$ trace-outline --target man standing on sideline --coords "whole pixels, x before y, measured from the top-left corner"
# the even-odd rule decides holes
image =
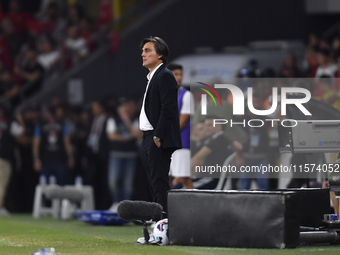
[[[181,133],[182,143],[183,148],[178,150],[173,153],[170,168],[170,176],[174,177],[172,184],[174,186],[178,184],[182,184],[184,189],[194,189],[190,175],[191,177],[190,164],[190,114],[193,114],[194,108],[193,102],[194,102],[192,95],[188,90],[180,86],[182,81],[183,73],[183,66],[176,64],[168,64],[168,69],[172,71],[175,77],[177,83],[179,87],[178,96],[178,101],[179,117]]]
[[[167,192],[170,188],[168,175],[170,166],[171,156],[174,151],[182,147],[179,120],[177,100],[177,94],[178,88],[177,83],[171,71],[165,67],[166,61],[169,54],[169,49],[164,40],[158,37],[150,37],[142,40],[141,45],[143,66],[149,69],[148,80],[143,100],[140,116],[140,128],[143,132],[143,139],[141,147],[141,157],[146,171],[151,193],[154,201],[162,205],[164,212],[167,212]]]

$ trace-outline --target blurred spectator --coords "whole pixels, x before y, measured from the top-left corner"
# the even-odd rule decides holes
[[[9,183],[11,172],[11,160],[14,155],[15,143],[15,139],[22,134],[24,130],[22,126],[16,121],[12,121],[11,119],[5,111],[4,107],[0,105],[0,133],[1,131],[0,140],[0,215],[7,215],[8,212],[3,206],[4,199],[8,183]]]
[[[274,83],[273,83],[275,79],[271,79],[273,77],[268,77],[269,79],[265,78],[261,78],[256,80],[257,82],[254,87],[253,90],[253,92],[257,92],[262,98],[266,98],[272,95],[272,90]]]
[[[338,37],[334,39],[332,45],[332,55],[333,61],[335,61],[339,58],[337,57],[340,57],[340,40]]]
[[[50,35],[56,42],[61,42],[65,37],[67,22],[60,14],[59,9],[57,3],[53,2],[52,2],[47,5],[46,9],[45,9],[36,15],[37,19],[41,20],[39,21],[31,22],[30,30],[34,32],[36,34],[42,34],[42,33]]]
[[[64,123],[63,114],[63,109],[60,107],[56,108],[50,108],[46,115],[46,119],[36,126],[34,132],[33,148],[34,164],[34,169],[49,178],[52,174],[56,177],[58,185],[66,185],[67,179],[67,168],[72,168],[74,164],[74,160],[70,142],[69,131],[67,127]]]
[[[3,35],[0,35],[0,58],[2,65],[0,66],[4,69],[5,68],[9,70],[12,70],[13,66],[13,59],[12,59],[6,39]]]
[[[316,56],[316,52],[319,51],[319,38],[318,36],[314,34],[310,34],[309,37],[309,43],[307,47],[307,51],[304,63],[303,62],[304,69],[308,70],[308,76],[311,77],[315,77],[316,70],[317,66]]]
[[[264,125],[260,127],[251,127],[246,124],[244,128],[247,132],[249,136],[249,140],[245,143],[244,148],[242,155],[238,155],[239,157],[238,162],[242,162],[243,165],[250,166],[257,166],[259,167],[268,164],[267,158],[269,149],[268,122],[264,121],[267,118],[264,116],[259,116],[252,113],[247,106],[247,109],[244,116],[245,124],[251,119],[260,119],[263,121]],[[247,190],[250,189],[252,178],[249,178],[249,173],[241,173],[240,177],[241,185],[241,189]],[[268,189],[268,176],[263,175],[260,172],[256,178],[259,189]],[[260,94],[254,92],[253,97],[253,106],[255,109],[262,110],[263,104],[263,100]]]
[[[319,78],[324,75],[328,76],[329,77],[334,77],[336,72],[337,66],[330,63],[330,54],[329,50],[320,50],[316,55],[318,66],[315,77]],[[318,79],[316,79],[313,89],[313,95],[317,97],[322,97],[324,92],[323,91],[320,87],[320,84]]]
[[[7,100],[9,100],[11,103],[11,107],[16,106],[19,102],[19,98],[16,96],[18,95],[20,86],[19,85],[14,83],[11,71],[5,70],[1,72],[0,73],[0,97],[2,101]]]
[[[93,32],[91,27],[92,23],[90,19],[88,18],[82,18],[79,24],[80,34],[80,36],[86,40],[87,46],[89,50],[89,52],[94,52],[92,51],[96,48],[97,44],[93,37]]]
[[[53,97],[50,102],[50,107],[54,108],[55,110],[57,107],[61,107],[62,106],[62,102],[60,98],[57,96],[55,97]]]
[[[320,77],[323,75],[328,75],[326,76],[334,77],[336,70],[336,66],[332,65],[330,59],[330,54],[329,50],[320,50],[317,54],[316,56],[317,60],[318,68],[317,68],[315,77],[319,78]]]
[[[108,171],[109,143],[106,130],[107,122],[108,118],[105,110],[105,106],[103,102],[99,101],[92,101],[91,107],[94,118],[92,122],[87,144],[90,149],[88,158],[89,162],[88,163],[89,167],[88,167],[86,175],[84,177],[86,183],[93,186],[94,190],[96,206],[96,210],[105,210],[109,208],[111,204],[109,198],[108,183],[107,181]]]
[[[276,76],[276,72],[273,68],[269,67],[268,68],[264,68],[266,69],[260,71],[260,77],[265,78],[275,78]]]
[[[56,4],[52,2],[49,5],[47,8],[47,12],[49,17],[52,22],[54,22],[54,26],[52,31],[51,34],[53,37],[57,42],[61,42],[62,39],[64,39],[66,31],[67,23],[67,21],[62,17],[61,16],[58,8]]]
[[[203,120],[198,123],[194,125],[191,131],[190,141],[190,145],[191,157],[194,157],[199,150],[204,146],[204,143],[207,138],[207,135],[205,129],[204,120]],[[217,180],[216,179],[208,178],[193,178],[192,181],[195,188],[203,189],[207,188],[208,189],[213,189],[215,188],[217,184]],[[182,188],[177,186],[176,186],[172,188]]]
[[[72,57],[73,64],[78,63],[79,61],[87,56],[88,52],[88,51],[85,38],[80,37],[79,30],[79,26],[77,25],[72,25],[68,28],[67,33],[67,37],[64,43],[64,48],[65,46],[66,51],[71,53]]]
[[[14,60],[17,54],[18,54],[23,42],[23,38],[18,35],[15,31],[15,28],[12,21],[8,19],[3,19],[1,23],[2,31],[3,31],[3,35],[5,39],[8,49],[11,59],[12,60]]]
[[[79,23],[83,17],[84,18],[86,16],[84,8],[80,5],[79,4],[75,4],[70,7],[68,17],[68,24],[71,25],[79,24]]]
[[[316,46],[308,51],[308,56],[306,64],[304,65],[306,70],[307,70],[308,76],[309,77],[315,77],[316,72],[318,65],[316,57],[316,55],[319,50],[320,49]]]
[[[136,164],[136,159],[138,150],[136,138],[142,138],[142,133],[139,129],[138,119],[136,117],[136,108],[131,110],[130,103],[134,101],[124,98],[120,98],[118,108],[117,107],[118,116],[114,118],[109,118],[107,124],[106,130],[110,143],[110,151],[109,168],[108,181],[113,204],[109,210],[116,211],[118,206],[118,203],[123,200],[130,200],[133,190],[133,180]]]
[[[206,138],[206,136],[204,126],[204,121],[202,121],[193,126],[192,130],[191,131],[190,143],[191,151],[191,155],[193,156],[202,148],[203,144],[203,142]]]
[[[41,0],[40,2],[40,6],[39,10],[35,15],[36,18],[42,20],[44,20],[46,13],[47,10],[50,4],[55,4],[55,0]]]
[[[252,69],[242,68],[238,73],[236,77],[241,79],[239,79],[237,80],[238,86],[241,90],[245,92],[246,91],[248,87],[252,87],[254,82],[257,79],[248,79],[251,78],[257,78],[256,71],[257,70]],[[231,95],[229,95],[230,99],[229,102],[232,102]]]
[[[31,84],[23,89],[23,94],[26,98],[38,91],[43,80],[44,76],[44,69],[48,71],[56,62],[61,61],[63,67],[67,69],[77,63],[95,49],[99,41],[99,36],[93,36],[93,25],[90,19],[87,17],[83,7],[78,4],[73,5],[69,8],[68,19],[64,19],[60,13],[58,6],[59,2],[52,0],[45,0],[41,2],[41,11],[34,16],[32,13],[26,13],[21,11],[20,1],[16,0],[9,0],[9,11],[1,16],[0,55],[0,60],[4,64],[4,68],[0,65],[0,72],[5,69],[15,72],[13,78],[18,84],[30,82]],[[42,49],[36,58],[37,53],[35,49],[37,47],[38,37],[47,38],[38,49]],[[111,13],[111,7],[110,10],[105,10],[105,20],[111,25],[112,15],[106,15]],[[106,40],[110,36],[109,30],[105,30],[105,34],[101,33]],[[113,41],[114,47],[118,46],[117,41],[118,37],[114,36]],[[46,76],[54,74],[54,72],[47,72]],[[58,52],[56,47],[60,47],[62,51]],[[14,59],[16,63],[14,69],[13,66]],[[65,31],[68,24],[69,28]]]
[[[26,91],[26,95],[31,95],[36,92],[40,89],[43,78],[44,72],[44,68],[38,63],[37,58],[37,54],[36,50],[32,47],[29,47],[25,53],[24,60],[24,66],[22,67],[16,66],[14,69],[15,74],[22,78],[25,83],[30,83],[29,86]]]
[[[207,116],[204,122],[204,128],[206,137],[208,137],[204,142],[202,147],[191,159],[191,163],[192,171],[195,171],[195,166],[201,166],[205,167],[218,165],[222,166],[227,157],[231,155],[234,150],[238,152],[242,150],[243,146],[238,142],[229,140],[224,134],[223,129],[223,125],[214,125],[214,119],[220,118],[216,116]],[[205,189],[214,189],[218,183],[218,179],[214,179],[206,177],[205,176],[204,180],[209,181],[202,186],[198,184],[202,184],[202,180],[193,179],[194,188]]]
[[[86,17],[85,17],[81,19],[79,23],[80,36],[84,38],[85,40],[89,40],[91,37],[93,33],[91,26],[91,22],[90,18]]]
[[[110,31],[108,39],[111,41],[111,53],[114,54],[117,50],[120,44],[120,39],[119,35],[115,32],[114,31],[112,28],[111,31]]]
[[[109,28],[110,24],[113,20],[112,10],[111,5],[109,0],[101,0],[98,18],[97,23],[97,28],[100,30],[105,30]]]
[[[74,123],[74,131],[71,137],[72,139],[72,143],[74,147],[74,153],[75,161],[74,176],[78,175],[85,176],[87,167],[87,162],[86,157],[88,154],[87,139],[89,134],[90,128],[90,117],[88,112],[84,109],[74,109],[72,113],[72,120]]]
[[[340,56],[336,59],[337,65],[337,69],[335,73],[335,77],[334,81],[333,88],[335,91],[340,92],[340,78],[339,80],[340,76]]]
[[[333,106],[335,108],[339,110],[340,110],[340,94],[338,91],[334,91],[332,88],[333,80],[334,79],[329,76],[325,75],[322,75],[319,80],[320,88],[323,92],[323,97],[321,98],[321,102],[322,101]]]
[[[10,20],[14,25],[15,33],[21,37],[23,38],[25,35],[26,24],[27,20],[31,19],[32,15],[28,13],[25,13],[21,12],[21,5],[19,0],[11,0],[9,3],[9,12],[4,15],[4,18]]]
[[[298,67],[297,68],[296,57],[293,53],[289,53],[291,54],[288,54],[287,58],[282,68],[280,73],[282,77],[291,78],[295,78],[300,77],[300,71]]]
[[[33,164],[32,150],[34,130],[35,126],[39,124],[39,107],[32,105],[24,109],[22,116],[21,116],[24,128],[23,134],[17,138],[18,147],[21,160],[21,165],[20,174],[22,178],[21,188],[26,191],[21,194],[23,205],[23,210],[26,212],[31,212],[33,208],[33,202],[34,198],[35,188],[38,182],[39,177],[38,172],[34,171]]]
[[[7,69],[6,68],[4,62],[0,59],[0,73],[6,70],[9,70]]]
[[[116,117],[118,115],[117,110],[117,99],[112,95],[106,95],[104,100],[105,104],[106,110],[107,115],[111,117]]]
[[[59,61],[61,60],[61,56],[59,51],[55,49],[55,43],[53,39],[51,37],[47,36],[41,43],[41,48],[42,52],[37,56],[37,60],[40,65],[46,70],[48,70]]]
[[[177,150],[172,154],[170,167],[170,171],[169,175],[173,177],[172,184],[174,186],[181,183],[185,189],[192,189],[193,187],[191,178],[190,163],[190,115],[194,115],[194,99],[190,91],[185,88],[181,86],[183,75],[183,66],[176,64],[170,64],[167,69],[171,70],[175,77],[177,83],[179,87],[178,92],[178,104],[180,127],[181,131],[182,147],[181,149]]]
[[[330,51],[330,46],[326,39],[324,38],[322,38],[319,42],[319,46],[320,50]]]
[[[309,49],[319,46],[320,38],[317,34],[313,33],[312,32],[309,36],[309,43],[307,47],[309,48],[307,49]]]

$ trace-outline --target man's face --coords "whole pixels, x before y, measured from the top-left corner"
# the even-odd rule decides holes
[[[177,82],[178,86],[180,86],[182,81],[183,75],[183,70],[179,69],[176,69],[172,71],[174,75]]]
[[[288,61],[286,61],[288,66],[290,67],[294,67],[295,65],[295,59],[294,55],[290,54],[289,56],[288,54],[287,60]]]
[[[55,118],[60,121],[61,120],[65,119],[64,118],[64,110],[62,108],[58,107],[55,112]]]
[[[91,106],[93,115],[98,116],[100,116],[103,112],[103,108],[98,102],[94,101],[95,102],[92,102]]]
[[[68,32],[68,37],[72,39],[77,39],[78,37],[78,27],[76,25],[72,25],[74,26],[69,27],[68,31],[67,34]]]
[[[316,56],[317,62],[319,65],[324,65],[327,61],[327,60],[326,56],[322,53],[318,52]]]
[[[214,119],[206,119],[204,123],[204,124],[205,129],[206,137],[209,137],[216,133],[219,133],[217,132],[221,131],[221,125],[215,125],[215,128],[214,125]]]
[[[204,123],[199,123],[195,125],[192,132],[192,136],[194,140],[199,141],[204,140],[206,137]]]
[[[35,59],[36,57],[36,52],[32,50],[28,50],[25,55],[25,56],[27,60],[27,61],[31,61]]]
[[[46,40],[43,45],[43,51],[47,53],[51,52],[52,50],[53,52],[53,47],[51,43],[51,42]]]
[[[158,55],[155,49],[154,44],[153,42],[148,42],[146,43],[145,43],[142,49],[142,54],[141,54],[144,68],[145,67],[148,68],[156,67],[161,60],[159,59],[163,56],[159,54]]]

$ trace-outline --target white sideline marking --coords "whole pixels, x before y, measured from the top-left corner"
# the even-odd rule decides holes
[[[1,243],[9,246],[19,247],[23,247],[24,246],[23,244],[19,244],[9,241],[5,239],[0,239],[0,245]]]

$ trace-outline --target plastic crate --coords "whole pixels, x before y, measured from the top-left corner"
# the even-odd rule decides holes
[[[129,222],[124,220],[119,217],[117,212],[105,211],[77,211],[79,212],[75,212],[79,220],[84,222],[96,225],[121,225]]]

